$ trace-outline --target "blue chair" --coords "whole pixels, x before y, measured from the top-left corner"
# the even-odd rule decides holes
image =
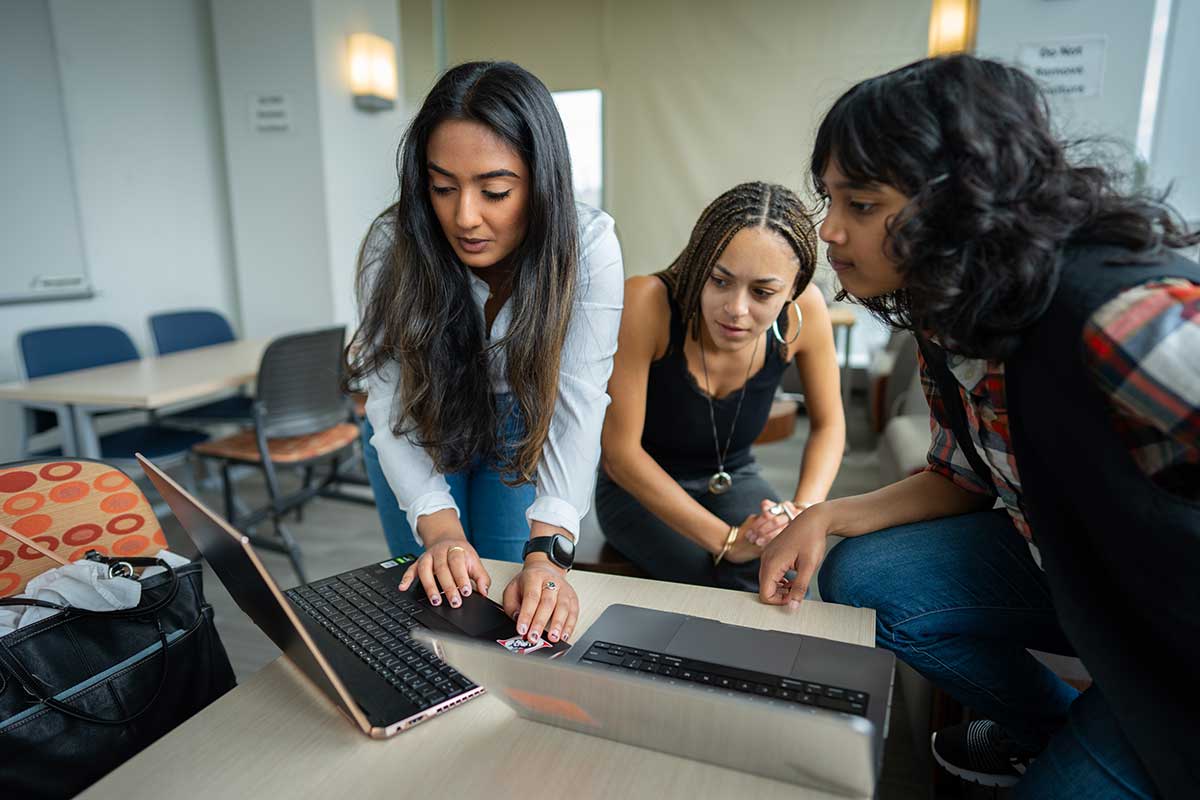
[[[218,312],[207,310],[183,310],[152,315],[149,321],[157,353],[161,355],[207,346],[234,341],[236,337],[228,320]]]
[[[30,379],[140,359],[138,352],[129,336],[118,327],[106,325],[76,325],[25,331],[18,336],[18,348],[25,376]],[[163,459],[167,465],[185,460],[193,446],[208,439],[206,434],[150,424],[131,427],[99,437],[101,461],[132,461],[136,451],[156,460]],[[26,451],[29,436],[57,427],[57,418],[45,408],[26,407]],[[29,454],[35,456],[53,456],[62,454],[61,447]],[[102,414],[123,413],[130,409],[106,409]]]
[[[215,311],[198,309],[169,312],[152,315],[149,322],[157,353],[161,355],[235,341],[236,337],[231,325],[223,315]],[[252,399],[240,394],[181,411],[166,418],[171,422],[194,425],[210,425],[223,423],[252,424]]]

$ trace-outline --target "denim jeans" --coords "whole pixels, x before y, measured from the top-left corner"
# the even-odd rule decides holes
[[[655,579],[757,592],[760,560],[739,564],[725,561],[715,568],[710,553],[674,530],[642,506],[640,502],[601,471],[595,492],[597,517],[606,540],[632,562]],[[778,500],[777,492],[760,476],[758,465],[753,462],[732,472],[733,484],[727,493],[715,495],[708,492],[708,476],[688,479],[676,478],[681,487],[705,508],[728,525],[740,524],[748,515],[761,513],[760,503],[764,499]]]
[[[1015,798],[1153,796],[1152,784],[1122,733],[1097,687],[1081,695],[1033,657],[1026,648],[1068,655],[1074,654],[1058,623],[1045,577],[1004,510],[994,510],[899,526],[843,541],[829,551],[818,577],[823,600],[877,609],[877,642],[979,715],[996,721],[1027,748],[1044,749],[1013,794]]]
[[[461,522],[468,539],[481,557],[520,563],[524,544],[528,541],[530,529],[524,513],[534,501],[536,492],[532,483],[513,488],[505,484],[493,458],[486,461],[478,460],[465,470],[445,475],[451,495],[458,507]],[[373,430],[369,421],[364,419],[361,432],[365,463],[388,547],[393,556],[409,553],[419,554],[423,549],[414,536],[405,512],[401,510],[381,468],[377,451],[370,443]],[[501,425],[501,442],[512,442],[523,434],[523,424],[517,414],[505,413]],[[511,401],[504,395],[497,402],[511,413]]]

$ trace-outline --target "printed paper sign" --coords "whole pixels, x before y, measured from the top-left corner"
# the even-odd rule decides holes
[[[1027,43],[1020,45],[1016,61],[1041,84],[1046,94],[1051,97],[1083,97],[1096,96],[1102,93],[1107,41],[1106,37],[1096,36]]]

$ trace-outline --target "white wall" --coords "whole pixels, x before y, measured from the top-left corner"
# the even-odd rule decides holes
[[[400,107],[390,112],[367,113],[354,107],[349,86],[347,39],[352,32],[372,32],[391,40],[396,47],[398,65],[400,52],[398,6],[396,0],[314,0],[313,9],[322,156],[330,286],[333,293],[333,319],[352,328],[356,321],[354,283],[357,250],[371,221],[395,199],[398,182],[395,166],[396,148],[408,119]]]
[[[372,218],[388,204],[395,190],[394,153],[402,125],[401,110],[372,114],[354,109],[346,75],[345,40],[350,32],[372,32],[399,43],[398,5],[394,0],[312,0],[303,3],[292,0],[211,0],[237,262],[237,282],[248,336],[269,336],[335,322],[353,323],[354,260],[359,243]],[[278,92],[288,95],[291,122],[288,132],[257,132],[250,126],[249,109],[253,94]]]
[[[0,309],[0,381],[16,377],[15,338],[19,331],[35,327],[100,321],[123,326],[143,352],[153,352],[145,319],[153,312],[182,307],[213,307],[239,321],[233,286],[228,219],[208,12],[206,0],[52,0],[51,11],[59,65],[69,146],[74,164],[84,251],[97,296],[88,300],[6,306]],[[13,403],[0,403],[0,462],[19,457],[19,416]],[[49,218],[43,229],[29,231],[30,236],[55,237],[59,226]]]
[[[330,323],[334,317],[331,288],[326,266],[328,243],[324,222],[325,202],[320,156],[315,57],[312,45],[312,16],[309,4],[286,0],[212,0],[211,4],[237,272],[237,283],[247,337],[262,337]],[[256,132],[250,125],[250,103],[256,93],[284,93],[288,98],[292,126],[285,132]]]

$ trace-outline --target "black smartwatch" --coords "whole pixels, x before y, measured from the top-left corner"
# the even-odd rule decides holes
[[[570,570],[573,565],[575,554],[575,546],[571,539],[560,534],[556,534],[549,536],[540,536],[529,540],[524,546],[522,556],[523,561],[530,553],[539,552],[544,553],[549,557],[550,561],[566,570]]]

